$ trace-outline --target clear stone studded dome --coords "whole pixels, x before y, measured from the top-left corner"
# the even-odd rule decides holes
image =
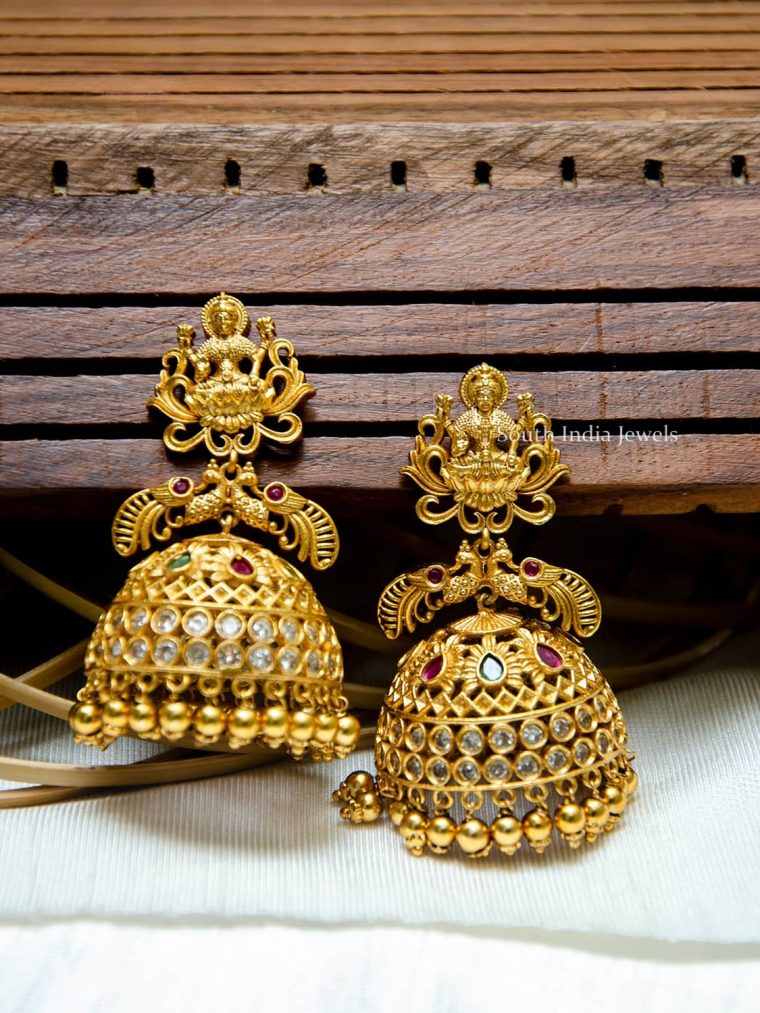
[[[151,554],[131,570],[124,586],[97,624],[85,657],[86,686],[80,695],[78,740],[103,747],[129,731],[143,738],[176,740],[189,736],[205,746],[224,739],[233,749],[252,744],[283,745],[294,755],[325,759],[348,754],[358,737],[359,721],[346,713],[347,702],[342,693],[343,664],[340,647],[332,624],[306,578],[295,567],[260,545],[229,534],[193,537]]]
[[[402,806],[401,811],[427,814],[428,833],[418,844],[435,850],[470,826],[511,855],[525,838],[538,852],[547,846],[555,829],[572,847],[612,827],[623,811],[621,797],[635,789],[635,776],[630,769],[626,727],[611,688],[574,638],[540,621],[484,610],[433,633],[402,657],[380,714],[376,744],[376,762],[380,794]]]

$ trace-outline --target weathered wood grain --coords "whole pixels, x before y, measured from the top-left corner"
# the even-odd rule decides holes
[[[553,355],[557,354],[760,353],[760,303],[753,301],[694,301],[667,302],[433,303],[362,305],[281,304],[249,305],[251,316],[273,314],[280,334],[292,340],[301,359],[337,361],[347,357],[369,358],[423,356],[500,357],[522,354]],[[199,296],[194,305],[160,306],[5,306],[0,313],[0,358],[13,362],[21,360],[147,359],[156,364],[174,339],[178,322],[192,322],[200,332],[199,309],[208,294]]]
[[[760,199],[753,187],[705,188],[697,192],[644,187],[621,198],[616,194],[534,193],[418,196],[414,195],[280,198],[272,197],[203,198],[136,196],[48,200],[6,197],[0,204],[0,293],[194,292],[227,289],[243,292],[381,292],[414,287],[418,290],[503,290],[701,286],[750,286],[760,284],[760,264],[756,255]]]
[[[57,158],[68,162],[68,195],[117,194],[137,190],[136,167],[151,165],[161,194],[221,194],[224,187],[224,164],[231,157],[240,165],[242,194],[303,194],[310,162],[324,165],[330,194],[365,192],[387,195],[391,191],[390,164],[394,159],[406,161],[408,192],[473,193],[475,161],[484,160],[491,166],[492,195],[517,189],[561,189],[560,164],[564,156],[574,157],[578,193],[590,188],[643,187],[643,165],[648,158],[663,162],[666,188],[731,184],[731,156],[744,155],[751,181],[760,158],[760,120],[723,119],[717,122],[588,124],[581,129],[575,123],[479,125],[428,123],[422,128],[406,125],[378,125],[215,127],[142,126],[138,129],[110,126],[0,126],[0,147],[3,151],[0,195],[50,196],[52,189],[52,164]]]
[[[548,93],[575,91],[641,92],[707,88],[718,89],[760,89],[760,68],[697,68],[631,72],[610,70],[544,71],[540,74],[492,72],[487,75],[476,72],[437,74],[419,72],[407,73],[331,73],[327,72],[254,74],[248,73],[149,73],[141,74],[95,73],[68,75],[43,72],[0,75],[0,95],[101,95],[107,92],[122,96],[137,95],[299,95],[309,100],[313,94],[432,94],[440,96],[451,94]]]
[[[86,20],[66,17],[28,19],[0,18],[0,33],[13,38],[34,37],[64,38],[86,34],[94,38],[130,37],[237,36],[254,35],[265,38],[283,36],[296,40],[303,36],[389,36],[403,32],[411,36],[446,35],[465,36],[567,34],[595,35],[600,34],[675,33],[693,35],[720,33],[754,33],[760,31],[760,19],[756,11],[747,13],[742,8],[704,13],[697,18],[660,11],[635,14],[619,7],[616,12],[601,8],[593,14],[567,13],[559,6],[550,13],[535,13],[525,9],[516,12],[506,5],[498,13],[440,12],[435,16],[392,12],[367,15],[358,10],[350,17],[325,11],[317,17],[305,17],[301,14],[275,14],[271,10],[244,16],[220,17],[208,14],[196,18],[147,16],[115,19],[101,16],[96,10]]]
[[[377,73],[395,74],[428,72],[444,75],[469,72],[484,75],[502,72],[521,72],[538,76],[551,71],[619,71],[757,69],[757,51],[737,49],[714,52],[709,50],[691,51],[544,53],[539,58],[533,53],[458,53],[454,62],[450,53],[306,53],[270,54],[257,52],[225,54],[196,53],[192,62],[192,74],[231,74],[241,72],[252,74],[299,73],[303,75],[325,72],[352,74]],[[0,74],[65,74],[75,77],[86,74],[131,74],[188,73],[188,59],[182,54],[84,54],[78,53],[50,54],[31,53],[0,56]]]
[[[723,436],[689,434],[672,443],[566,443],[564,457],[572,468],[571,481],[556,487],[559,508],[567,512],[599,512],[614,504],[632,512],[684,512],[704,503],[718,510],[730,512],[760,509],[760,488],[757,484],[760,452],[755,434]],[[169,462],[159,440],[68,440],[0,442],[0,498],[28,496],[31,488],[35,497],[104,492],[121,493],[165,481],[168,475],[198,471],[188,461]],[[302,452],[293,461],[273,460],[262,463],[261,471],[268,481],[277,477],[309,492],[321,492],[334,501],[368,493],[380,498],[407,487],[397,473],[407,456],[412,440],[400,437],[362,439],[322,437],[304,441]]]
[[[358,122],[384,124],[442,122],[458,123],[580,121],[681,121],[760,116],[760,87],[733,89],[683,89],[640,91],[588,91],[463,94],[457,93],[342,94],[317,92],[297,95],[217,95],[205,93],[194,95],[113,94],[95,95],[5,95],[0,100],[0,118],[6,124],[129,124],[135,126],[153,123],[238,125],[241,121],[272,125],[287,123],[331,125]],[[132,52],[132,40],[127,40],[123,52]],[[183,39],[175,51],[184,52]],[[445,46],[436,51],[446,52]]]
[[[512,392],[533,391],[540,410],[579,424],[593,420],[658,419],[670,422],[681,419],[755,418],[760,404],[760,370],[727,369],[596,372],[579,371],[526,373],[509,372]],[[154,378],[143,375],[115,376],[0,376],[0,426],[154,424],[144,402],[153,391]],[[432,410],[436,392],[456,393],[461,374],[412,372],[379,374],[322,373],[309,375],[319,394],[308,402],[304,414],[308,423],[411,423]]]

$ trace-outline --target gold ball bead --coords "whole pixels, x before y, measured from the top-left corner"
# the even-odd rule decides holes
[[[602,796],[608,807],[611,815],[621,816],[626,806],[626,797],[624,791],[618,785],[611,784],[606,786],[602,793]]]
[[[346,778],[344,783],[348,792],[353,795],[365,792],[375,791],[375,784],[374,779],[369,772],[360,770],[352,773]]]
[[[356,717],[350,714],[346,714],[339,718],[337,732],[335,739],[336,744],[340,746],[351,747],[355,744],[358,739],[361,728],[360,723]]]
[[[165,733],[181,735],[189,728],[192,722],[192,716],[188,704],[182,701],[176,700],[166,702],[160,709],[158,713],[159,724]]]
[[[155,729],[157,721],[157,715],[155,706],[147,700],[138,700],[133,703],[129,709],[128,722],[130,729],[138,734],[145,734],[151,732]]]
[[[245,741],[252,741],[258,733],[259,729],[259,720],[257,712],[253,707],[241,706],[234,709],[230,714],[228,720],[228,731],[231,737]]]
[[[382,803],[375,792],[369,791],[360,794],[356,799],[356,805],[358,806],[360,817],[360,822],[373,822],[378,819],[382,812]]]
[[[205,738],[212,739],[218,738],[225,731],[225,715],[223,711],[219,706],[212,704],[205,704],[196,711],[194,718],[194,726],[199,735]]]
[[[557,828],[562,834],[570,835],[574,835],[582,832],[585,826],[586,820],[586,814],[582,806],[573,802],[565,802],[556,811],[554,815],[554,821]]]
[[[400,822],[399,827],[402,837],[406,840],[412,837],[425,834],[428,822],[427,817],[422,813],[417,810],[412,810],[407,811]]]
[[[92,735],[101,730],[103,724],[100,705],[90,702],[81,702],[73,706],[69,713],[69,722],[73,730],[79,735]]]
[[[456,830],[456,840],[462,850],[467,854],[476,854],[482,851],[488,846],[490,839],[489,827],[482,821],[476,818],[470,818],[459,825]]]
[[[329,744],[333,742],[338,730],[338,719],[336,715],[322,712],[316,716],[314,737],[320,744]]]
[[[102,711],[103,723],[106,727],[123,730],[128,727],[129,706],[125,701],[117,698],[109,698],[103,705]]]
[[[400,827],[402,821],[409,811],[409,807],[404,801],[397,800],[390,803],[388,810],[391,821],[396,827]]]
[[[491,825],[491,830],[494,841],[498,848],[511,849],[516,849],[522,839],[523,833],[523,829],[522,822],[514,816],[509,815],[505,815],[496,818]]]
[[[315,720],[313,715],[303,710],[297,710],[290,715],[288,730],[289,737],[298,742],[308,742],[314,736],[315,724]]]
[[[625,794],[630,797],[636,792],[638,785],[638,777],[633,768],[629,768],[626,773],[625,778]]]
[[[551,836],[553,827],[552,822],[547,813],[540,810],[535,809],[526,814],[523,820],[523,831],[525,836],[529,842],[539,843],[547,841]]]
[[[272,740],[277,740],[282,739],[286,736],[288,729],[290,716],[286,708],[279,706],[270,706],[264,711],[262,727],[262,731],[265,737]]]
[[[602,799],[594,797],[589,797],[584,800],[582,804],[586,817],[587,829],[597,828],[606,824],[609,816],[609,810],[607,805]]]
[[[431,818],[428,825],[426,833],[429,844],[435,848],[446,849],[451,845],[455,838],[457,829],[454,820],[447,816],[443,815],[438,815]]]

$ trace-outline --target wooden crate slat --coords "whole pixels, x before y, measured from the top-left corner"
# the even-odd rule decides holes
[[[696,301],[573,303],[427,303],[364,305],[278,304],[248,305],[251,316],[273,314],[280,335],[292,341],[300,358],[335,360],[350,356],[368,358],[453,355],[465,357],[572,354],[717,353],[760,353],[760,303],[753,301]],[[145,359],[157,363],[174,339],[178,322],[191,322],[200,335],[199,314],[205,296],[200,295],[196,303],[173,306],[6,306],[0,312],[0,359],[12,361],[35,359]]]
[[[475,162],[484,160],[492,167],[490,196],[519,189],[561,190],[560,162],[566,155],[575,159],[577,197],[591,187],[620,187],[644,189],[644,160],[662,161],[666,188],[718,186],[732,187],[731,156],[741,153],[751,170],[760,162],[760,120],[723,119],[715,122],[668,124],[587,124],[581,132],[573,123],[525,124],[461,124],[427,123],[423,129],[412,125],[260,126],[143,126],[138,130],[115,126],[0,126],[0,147],[4,148],[0,195],[49,197],[52,192],[52,167],[55,160],[67,161],[69,196],[135,192],[137,166],[151,166],[159,194],[222,194],[225,162],[233,158],[240,166],[242,194],[302,194],[307,186],[307,169],[310,162],[325,166],[329,194],[365,192],[386,196],[392,192],[390,165],[395,159],[406,162],[409,194],[429,192],[473,194]]]
[[[616,121],[654,117],[660,120],[671,118],[685,121],[760,116],[760,86],[752,88],[720,89],[695,88],[642,91],[592,91],[487,93],[362,94],[317,92],[297,95],[200,94],[192,95],[128,95],[117,93],[101,95],[5,95],[0,101],[0,115],[4,123],[43,124],[47,123],[100,125],[105,122],[141,126],[147,122],[185,124],[238,124],[243,120],[265,124],[289,123],[331,125],[359,121],[371,123],[490,122],[504,119],[518,122],[555,119],[570,121]],[[124,52],[132,52],[133,40],[125,40]],[[178,40],[177,53],[185,52],[185,40]],[[720,49],[715,37],[708,36],[712,48]],[[437,51],[446,52],[445,44]]]
[[[538,408],[554,416],[579,423],[609,419],[658,419],[670,421],[684,419],[755,418],[760,403],[760,370],[729,369],[596,372],[581,371],[524,373],[510,372],[511,392],[532,391]],[[148,424],[152,421],[144,402],[153,389],[155,378],[143,375],[50,377],[44,376],[0,376],[0,425],[89,425]],[[456,393],[461,374],[408,372],[380,374],[329,373],[309,375],[318,392],[307,404],[304,418],[315,423],[410,423],[433,410],[436,392]]]
[[[751,186],[694,192],[666,190],[612,194],[538,194],[527,191],[508,197],[490,194],[460,198],[441,194],[432,200],[407,193],[399,197],[240,197],[236,199],[167,197],[93,197],[56,201],[7,197],[0,206],[0,293],[193,292],[226,288],[245,292],[388,291],[414,286],[419,290],[507,290],[692,286],[751,286],[760,283],[760,264],[755,252],[760,200]]]
[[[757,485],[760,451],[755,434],[721,435],[686,434],[675,443],[568,443],[562,448],[573,479],[557,488],[557,499],[568,512],[598,512],[617,503],[632,512],[683,512],[704,503],[723,512],[760,509],[760,489]],[[27,496],[32,488],[35,496],[101,492],[128,493],[140,485],[158,484],[173,474],[200,472],[198,461],[168,461],[160,440],[0,441],[0,496]],[[351,502],[347,497],[364,493],[379,495],[406,488],[397,471],[405,463],[412,440],[402,437],[346,438],[324,437],[305,440],[301,452],[294,461],[268,460],[260,465],[266,480],[278,478],[305,490],[327,490],[334,501]]]

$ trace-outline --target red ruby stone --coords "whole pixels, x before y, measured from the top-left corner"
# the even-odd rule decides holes
[[[536,646],[536,651],[539,659],[547,666],[554,669],[560,668],[563,664],[563,660],[560,654],[548,645],[541,643]]]
[[[267,488],[267,495],[269,499],[275,502],[278,502],[282,500],[285,494],[284,487],[278,484],[273,484]]]
[[[253,567],[244,557],[234,557],[230,564],[233,571],[243,576],[250,576],[253,572]]]
[[[443,655],[436,655],[424,667],[421,674],[421,678],[425,681],[430,681],[440,674],[443,666]]]
[[[441,584],[444,578],[444,572],[442,568],[434,565],[427,570],[427,578],[430,583],[435,584]]]
[[[523,570],[526,576],[531,577],[535,577],[541,572],[541,565],[537,561],[529,560],[523,564]]]
[[[190,487],[190,481],[185,478],[177,478],[172,484],[172,490],[179,495],[183,495],[189,491]]]

